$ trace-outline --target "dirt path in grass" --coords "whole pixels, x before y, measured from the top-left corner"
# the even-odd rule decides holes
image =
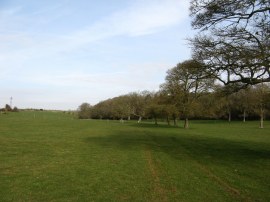
[[[153,188],[151,195],[152,202],[153,201],[160,201],[164,202],[168,201],[167,192],[167,190],[162,187],[160,181],[160,177],[157,165],[156,164],[153,159],[153,157],[151,151],[147,146],[144,150],[144,155],[146,159],[147,163],[147,166],[150,172],[152,178]]]

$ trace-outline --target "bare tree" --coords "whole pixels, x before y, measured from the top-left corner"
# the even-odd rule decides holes
[[[254,91],[253,96],[256,96],[252,99],[254,100],[253,105],[254,110],[260,117],[260,128],[264,128],[264,121],[265,113],[270,102],[270,90],[269,85],[265,84],[259,84],[254,87],[253,90]]]
[[[216,76],[224,85],[237,83],[242,85],[240,87],[257,84],[263,82],[270,82],[270,76],[270,1],[262,0],[236,0],[232,1],[224,0],[192,0],[190,8],[191,16],[193,19],[192,24],[193,28],[198,29],[202,32],[190,40],[193,48],[193,57],[205,63],[205,70],[210,74]]]

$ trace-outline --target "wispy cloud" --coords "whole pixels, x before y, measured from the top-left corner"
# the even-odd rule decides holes
[[[132,89],[137,89],[141,88],[144,89],[147,87],[152,89],[158,87],[159,77],[164,75],[169,65],[170,64],[165,64],[151,63],[147,64],[131,64],[127,66],[125,70],[120,71],[96,73],[87,73],[75,70],[67,71],[60,75],[58,74],[56,75],[52,73],[44,74],[39,74],[33,73],[20,79],[20,76],[14,77],[19,81],[27,80],[28,84],[33,84],[46,85],[58,87],[75,87],[94,86],[98,88],[100,86],[105,86],[109,88],[113,86],[116,87],[120,87]]]
[[[22,34],[17,35],[18,40],[24,41],[29,40],[29,45],[21,43],[19,47],[24,48],[24,52],[36,55],[43,54],[49,54],[61,51],[70,51],[76,49],[89,43],[108,38],[121,35],[132,36],[139,36],[151,34],[180,23],[188,16],[187,14],[188,0],[170,0],[162,1],[152,0],[150,1],[137,1],[128,8],[111,14],[73,33],[63,33],[58,36],[49,35],[45,36],[41,35],[39,37],[31,36],[32,33],[21,35]],[[16,16],[17,12],[21,8],[17,8],[9,12],[8,10],[9,16]],[[41,19],[38,15],[38,10],[35,14],[35,20],[40,23]],[[41,13],[44,13],[42,9]],[[34,19],[28,19],[32,21]],[[53,8],[55,9],[60,6]]]
[[[85,73],[74,70],[73,72],[67,72],[61,75],[43,74],[31,74],[22,78],[18,75],[15,75],[13,79],[17,80],[17,82],[23,84],[19,88],[11,85],[5,88],[0,87],[1,94],[7,94],[0,100],[0,104],[4,105],[4,102],[8,102],[10,96],[14,96],[14,105],[21,107],[30,107],[56,109],[73,109],[83,102],[88,102],[92,104],[95,104],[102,100],[119,95],[126,94],[133,91],[150,90],[158,90],[160,82],[157,78],[161,75],[161,72],[165,73],[168,66],[168,64],[133,64],[127,67],[126,71],[111,72],[105,73]],[[28,86],[33,86],[30,88],[26,87]]]
[[[166,64],[167,60],[162,64],[159,59],[156,63],[152,61],[138,61],[136,65],[134,61],[128,63],[127,60],[120,64],[109,64],[106,66],[105,62],[96,62],[95,53],[88,58],[82,61],[79,59],[71,59],[70,56],[78,56],[81,52],[85,52],[84,48],[91,47],[92,52],[99,48],[97,44],[111,42],[109,41],[121,37],[131,41],[156,34],[181,25],[188,17],[188,12],[189,0],[135,0],[129,2],[128,6],[115,11],[106,15],[96,17],[94,21],[83,19],[84,23],[74,29],[66,29],[55,31],[53,26],[59,25],[55,21],[66,18],[72,10],[72,7],[66,10],[65,4],[69,1],[63,1],[36,10],[34,9],[30,12],[26,12],[24,6],[17,6],[3,10],[0,9],[0,51],[0,69],[2,77],[18,82],[18,90],[21,83],[34,86],[35,84],[42,87],[60,91],[67,88],[73,89],[77,87],[84,97],[83,89],[89,90],[98,89],[99,93],[95,98],[94,102],[118,93],[123,93],[135,90],[154,89],[158,88],[161,78],[172,64]],[[83,64],[84,61],[90,69],[78,70]],[[111,44],[111,51],[117,51],[117,44]],[[99,59],[105,56],[104,51],[107,55],[109,52],[102,50],[99,56]],[[21,89],[25,92],[32,92],[26,87]],[[47,96],[50,90],[45,90],[43,98]],[[96,70],[99,68],[109,70],[108,72]],[[58,60],[66,62],[55,64]],[[129,49],[124,40],[125,49]],[[8,87],[2,86],[1,91]],[[128,56],[132,59],[132,54]],[[30,97],[32,93],[27,93]],[[73,64],[71,66],[68,61]],[[65,22],[67,24],[68,18]],[[26,94],[21,93],[22,96]]]
[[[80,32],[75,34],[75,37],[80,36],[84,38],[95,39],[114,36],[119,35],[138,36],[143,35],[154,33],[170,26],[178,24],[188,16],[187,11],[188,5],[188,1],[184,0],[169,0],[165,1],[140,1],[135,3],[130,7],[125,10],[116,12],[95,23],[91,26]]]

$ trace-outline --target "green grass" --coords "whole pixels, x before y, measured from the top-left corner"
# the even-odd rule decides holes
[[[191,121],[191,128],[187,130],[163,125],[156,126],[151,123],[145,123],[139,124],[132,122],[122,124],[117,121],[83,120],[78,120],[69,115],[63,113],[43,112],[19,112],[21,113],[0,114],[0,201],[270,201],[270,122],[265,122],[265,129],[259,129],[258,122],[233,122],[229,123],[220,121]]]

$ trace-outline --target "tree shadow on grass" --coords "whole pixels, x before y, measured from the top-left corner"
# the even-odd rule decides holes
[[[156,124],[153,122],[145,122],[137,123],[131,122],[133,123],[129,123],[128,122],[129,126],[139,128],[164,128],[166,129],[171,128],[175,128],[184,129],[184,121],[178,121],[176,125],[175,125],[172,123],[171,122],[169,126],[166,122],[158,122],[158,124]],[[190,128],[188,129],[194,129],[194,125],[197,126],[199,124],[218,124],[222,123],[225,124],[229,124],[228,122],[224,121],[217,121],[209,120],[211,121],[203,120],[199,121],[195,120],[197,121],[190,121]]]
[[[175,126],[171,124],[172,125],[168,125],[168,124],[164,122],[159,122],[161,123],[156,124],[153,122],[144,122],[140,123],[129,123],[130,126],[138,128],[181,128],[181,124],[179,127],[179,125]]]
[[[258,160],[265,159],[270,160],[270,143],[241,142],[218,138],[189,135],[183,134],[179,135],[168,135],[158,134],[153,131],[141,131],[128,133],[120,131],[115,134],[97,137],[89,137],[84,140],[87,142],[93,144],[97,144],[101,146],[124,150],[135,150],[139,147],[145,147],[145,146],[153,151],[163,152],[177,159],[182,158],[182,153],[201,160],[206,159],[206,164],[215,161],[231,163],[238,163],[250,161],[254,162]]]
[[[253,183],[257,186],[263,188],[263,192],[268,189],[267,181],[269,181],[269,175],[268,166],[270,162],[270,144],[261,142],[241,141],[222,139],[222,137],[212,137],[193,134],[192,135],[185,133],[180,134],[162,133],[160,129],[156,130],[146,130],[148,129],[138,130],[131,131],[113,131],[109,136],[89,137],[85,139],[86,143],[91,144],[96,144],[104,148],[108,147],[110,152],[115,149],[124,152],[140,152],[144,150],[153,153],[154,158],[160,158],[165,160],[160,162],[161,169],[166,164],[173,164],[181,167],[176,167],[176,169],[180,168],[179,172],[182,172],[181,166],[191,171],[202,173],[202,178],[207,177],[219,185],[230,194],[243,199],[243,201],[253,201],[244,195],[238,189],[237,183],[244,183],[249,182]],[[168,176],[175,173],[175,171],[168,173]],[[170,159],[165,158],[167,154]],[[244,176],[243,178],[238,176]],[[250,187],[248,190],[251,191]]]

